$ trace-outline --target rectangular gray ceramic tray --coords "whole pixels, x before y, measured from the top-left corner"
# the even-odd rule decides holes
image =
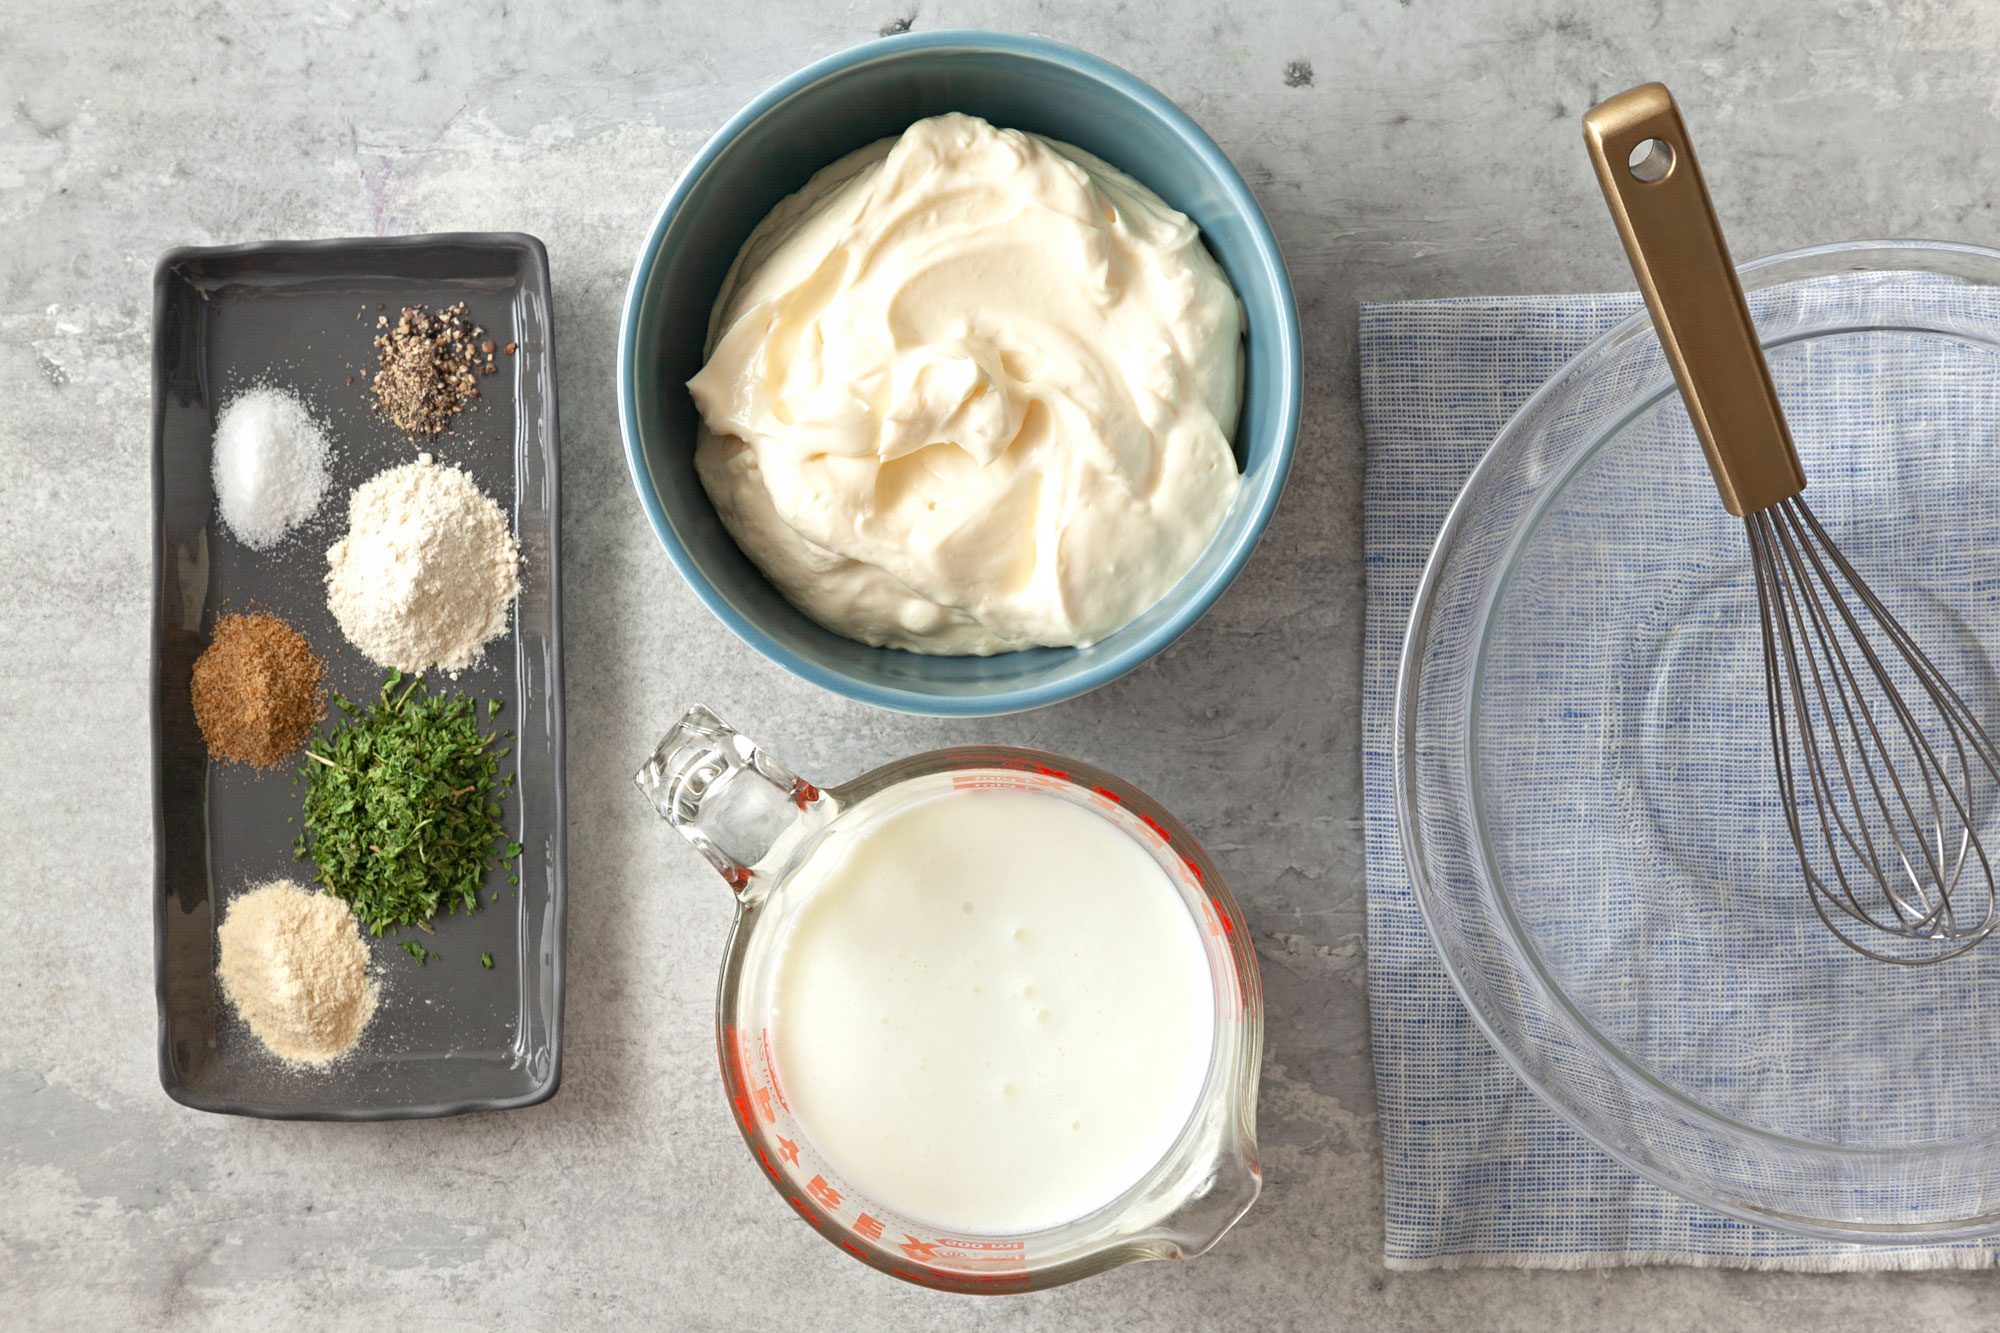
[[[560,1083],[564,909],[563,731],[559,604],[557,423],[548,262],[542,243],[529,235],[467,234],[257,244],[169,251],[156,270],[154,398],[155,603],[152,695],[156,863],[154,902],[161,1080],[170,1097],[201,1110],[282,1118],[386,1119],[517,1108],[548,1099]],[[273,1059],[223,1000],[215,979],[216,925],[231,896],[269,878],[310,876],[291,851],[301,797],[289,766],[268,773],[210,762],[191,712],[190,675],[219,610],[268,609],[296,626],[328,664],[328,684],[351,699],[373,700],[385,675],[345,641],[324,600],[325,549],[345,530],[347,493],[381,469],[414,459],[419,447],[367,409],[361,368],[372,367],[378,313],[393,323],[403,305],[460,302],[498,344],[518,344],[480,384],[481,398],[430,450],[440,461],[461,464],[512,514],[523,557],[523,589],[511,634],[489,645],[482,666],[430,684],[503,701],[502,724],[513,730],[517,780],[504,817],[524,847],[517,888],[495,869],[477,914],[440,916],[434,936],[414,935],[440,956],[422,966],[392,938],[370,941],[383,997],[356,1050],[324,1070],[294,1070]],[[209,462],[216,412],[231,396],[262,381],[298,391],[326,427],[334,449],[331,488],[317,515],[272,552],[248,551],[216,521]]]

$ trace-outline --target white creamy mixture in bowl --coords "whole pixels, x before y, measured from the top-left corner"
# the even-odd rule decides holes
[[[1104,60],[1045,39],[986,31],[924,31],[871,42],[800,69],[754,98],[689,159],[638,249],[621,321],[617,379],[621,431],[636,498],[662,549],[707,613],[770,662],[831,693],[876,707],[935,716],[993,716],[1051,705],[1119,680],[1189,631],[1242,573],[1277,510],[1297,444],[1303,376],[1298,313],[1276,234],[1222,147],[1158,90]],[[1098,456],[1131,466],[1137,439],[1170,487],[1073,455],[983,466],[969,451],[959,467],[989,489],[972,499],[1033,494],[1032,532],[990,520],[958,542],[942,541],[927,503],[901,498],[947,449],[914,446],[908,435],[862,437],[853,457],[787,458],[774,431],[761,441],[725,427],[759,469],[742,496],[781,520],[794,574],[746,549],[745,528],[703,481],[703,410],[689,384],[717,389],[731,411],[758,405],[702,377],[735,320],[737,299],[756,276],[743,252],[767,218],[809,187],[816,197],[865,170],[884,180],[891,153],[855,158],[873,144],[897,144],[915,124],[961,115],[1013,130],[1039,161],[1066,161],[1131,234],[1115,241],[1091,234],[1088,209],[1072,208],[1071,269],[1052,269],[995,260],[991,293],[959,309],[968,333],[990,338],[996,320],[1084,363],[1113,369],[1092,379],[1093,403],[1128,411],[1136,431],[1088,439]],[[1147,285],[1119,317],[1151,309],[1164,328],[1148,345],[1127,325],[1043,341],[1055,316],[1070,317],[1075,293],[1092,287],[1081,257],[1098,254],[1100,275],[1130,280],[1138,234],[1181,237],[1187,291],[1218,297],[1205,353],[1179,320],[1192,313]],[[845,283],[884,277],[891,259],[908,267],[918,236],[907,227],[877,232],[871,249],[823,232],[802,271]],[[1022,355],[961,357],[940,333],[941,360],[1024,397],[995,415],[1062,419],[1034,397],[1057,382]],[[833,355],[851,368],[864,353],[853,319],[824,342],[795,335],[786,374],[748,387],[795,415],[793,393]],[[1191,413],[1206,392],[1217,487],[1172,523],[1163,497],[1192,493],[1194,450],[1170,418]],[[879,305],[929,338],[922,302],[948,275],[962,292],[967,265],[944,265]],[[834,613],[865,583],[887,598],[875,642],[849,634]],[[814,411],[856,400],[872,411],[888,399],[894,379],[855,399],[855,382],[830,376]],[[975,203],[996,208],[1005,192],[982,188],[938,200],[945,211],[906,217],[930,225]],[[833,541],[833,517],[801,502],[816,493],[828,508],[863,506],[840,531],[866,539],[845,550]],[[943,388],[926,387],[918,418],[937,428],[954,401]],[[803,309],[850,308],[829,285]],[[993,555],[983,549],[995,527],[1009,534]],[[1141,547],[1110,552],[1121,530]],[[774,225],[756,249],[769,262]],[[1030,234],[1057,235],[1051,215]],[[808,587],[833,606],[810,605]]]
[[[1190,221],[1134,180],[1084,151],[960,114],[931,117],[830,165],[768,215],[740,251],[712,315],[705,366],[688,384],[702,418],[695,467],[731,536],[785,597],[828,629],[865,643],[934,654],[985,655],[1033,646],[1089,646],[1152,607],[1190,568],[1220,528],[1240,485],[1231,445],[1243,387],[1243,315],[1236,295]]]

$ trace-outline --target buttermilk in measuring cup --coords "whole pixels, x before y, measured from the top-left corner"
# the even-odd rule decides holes
[[[1129,1190],[1170,1151],[1201,1097],[1214,1039],[1214,986],[1196,921],[1154,856],[1117,826],[1066,799],[1030,790],[975,787],[927,794],[862,821],[850,838],[809,862],[785,891],[803,896],[777,946],[771,990],[773,1057],[785,1098],[822,1157],[859,1192],[916,1221],[967,1234],[1006,1235],[1057,1226],[1091,1212]]]

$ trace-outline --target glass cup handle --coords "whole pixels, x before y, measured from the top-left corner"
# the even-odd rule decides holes
[[[758,867],[784,835],[796,828],[805,812],[824,802],[822,792],[793,773],[701,705],[690,708],[661,741],[634,780],[663,817],[698,849],[739,894],[752,882]]]

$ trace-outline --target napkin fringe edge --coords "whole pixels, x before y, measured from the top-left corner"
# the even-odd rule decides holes
[[[2000,1266],[2000,1250],[1985,1248],[1929,1248],[1918,1250],[1865,1250],[1822,1255],[1788,1255],[1766,1256],[1655,1251],[1512,1254],[1452,1254],[1423,1257],[1384,1256],[1384,1266],[1391,1271],[1416,1272],[1479,1268],[1567,1270],[1659,1266],[1674,1266],[1817,1274],[1991,1269]]]

